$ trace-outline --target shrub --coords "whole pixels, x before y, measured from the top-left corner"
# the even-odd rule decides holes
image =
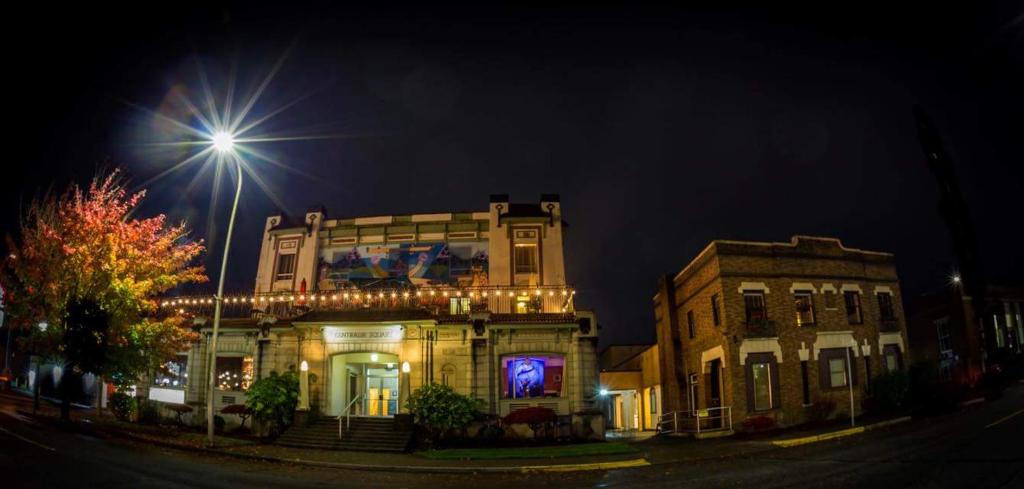
[[[902,409],[907,405],[910,388],[910,378],[908,374],[899,370],[884,373],[874,378],[871,385],[872,391],[872,403],[874,408],[881,413],[890,413]]]
[[[747,418],[743,421],[742,425],[745,431],[762,431],[771,429],[776,426],[776,422],[773,417],[765,416],[756,416]]]
[[[223,432],[225,428],[226,424],[226,420],[220,415],[215,415],[213,419],[214,419],[214,426],[215,432]]]
[[[406,406],[412,415],[415,424],[426,430],[434,441],[439,439],[446,433],[452,430],[461,430],[477,416],[482,401],[480,401],[458,393],[448,386],[437,384],[431,384],[421,387],[412,393],[407,401]]]
[[[121,392],[114,392],[108,399],[108,406],[116,419],[123,421],[129,421],[132,417],[135,410],[135,404],[132,398],[125,393]]]
[[[268,377],[257,380],[251,385],[247,394],[246,406],[253,414],[256,419],[270,423],[272,433],[280,433],[291,421],[298,401],[299,389],[298,376],[294,371],[279,375],[273,372]]]
[[[138,399],[138,405],[139,414],[138,419],[139,424],[157,425],[161,420],[160,409],[156,402],[144,399]]]
[[[835,401],[830,399],[823,399],[816,401],[807,407],[807,422],[813,424],[819,424],[823,423],[829,419],[835,411],[836,405]]]

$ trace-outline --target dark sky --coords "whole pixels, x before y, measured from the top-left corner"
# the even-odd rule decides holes
[[[260,114],[303,97],[265,127],[281,134],[338,134],[343,138],[275,144],[270,151],[314,180],[265,166],[260,171],[292,213],[320,203],[336,216],[484,209],[490,193],[508,193],[518,200],[535,201],[541,193],[560,193],[570,230],[566,250],[568,275],[579,291],[579,303],[598,310],[603,343],[653,341],[651,300],[658,275],[677,272],[712,239],[787,240],[795,234],[836,236],[849,246],[894,252],[908,294],[941,288],[953,268],[947,234],[936,210],[936,184],[925,167],[910,111],[913,103],[924,106],[945,138],[978,230],[985,265],[995,280],[1008,282],[1024,275],[1022,143],[1024,139],[1024,20],[1019,2],[960,2],[959,8],[923,4],[853,2],[837,7],[721,10],[665,6],[465,7],[410,6],[254,7],[166,7],[154,12],[92,5],[77,11],[50,7],[6,13],[4,80],[8,154],[0,188],[3,232],[15,229],[20,205],[44,189],[85,181],[100,167],[122,166],[138,184],[171,162],[139,145],[152,140],[153,124],[130,103],[157,110],[177,83],[197,94],[196,59],[201,61],[218,87],[235,63],[240,87],[250,87],[290,45],[292,51],[256,109]],[[209,238],[210,179],[206,177],[190,195],[183,192],[196,168],[152,184],[144,212],[189,219],[199,237]],[[269,197],[247,181],[228,280],[233,291],[251,289],[263,218],[275,208]],[[208,266],[219,260],[221,237],[214,235]],[[223,227],[228,202],[221,198],[214,223]]]

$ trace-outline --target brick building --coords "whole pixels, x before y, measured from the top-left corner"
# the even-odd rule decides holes
[[[654,299],[658,343],[662,360],[661,377],[665,412],[705,413],[708,408],[718,408],[738,426],[747,418],[765,416],[784,426],[807,421],[808,408],[818,401],[833,400],[836,414],[849,413],[849,381],[853,384],[855,412],[859,414],[869,379],[886,370],[903,369],[906,340],[904,314],[893,254],[846,248],[838,239],[797,236],[789,243],[713,241],[677,275],[664,278]]]
[[[925,363],[937,370],[940,380],[947,380],[970,385],[979,381],[985,369],[985,364],[1010,360],[1024,355],[1024,287],[991,286],[987,288],[986,302],[989,313],[984,315],[984,323],[979,325],[971,298],[965,295],[959,283],[954,283],[947,291],[920,296],[913,301],[913,313],[908,319],[909,349],[915,361]],[[984,337],[994,335],[995,352],[984,351]]]

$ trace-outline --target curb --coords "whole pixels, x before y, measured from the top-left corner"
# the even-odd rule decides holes
[[[189,446],[160,441],[125,433],[117,433],[103,432],[111,436],[125,438],[152,445],[185,451],[222,455],[240,459],[338,469],[369,471],[377,471],[383,468],[393,471],[409,473],[439,473],[443,474],[464,473],[520,473],[543,472],[569,472],[603,470],[615,470],[642,467],[652,465],[644,458],[606,462],[575,464],[521,466],[480,466],[474,467],[454,466],[448,467],[442,466],[390,465],[366,464],[320,461],[295,458],[286,458],[240,453],[216,449]]]
[[[857,427],[811,436],[782,440],[778,440],[770,442],[773,445],[782,448],[788,448],[828,440],[841,438],[909,421],[913,418],[910,416],[901,417],[869,425]]]

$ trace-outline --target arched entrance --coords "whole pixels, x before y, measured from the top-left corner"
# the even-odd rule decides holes
[[[383,352],[348,352],[336,354],[331,357],[331,393],[330,414],[336,416],[344,413],[347,407],[352,416],[392,416],[398,411],[400,362],[397,355]]]

